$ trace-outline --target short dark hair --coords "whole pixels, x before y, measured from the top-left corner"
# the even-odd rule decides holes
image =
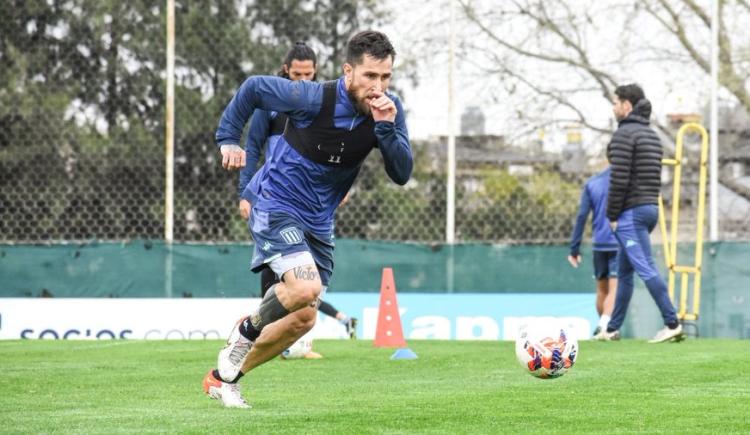
[[[362,64],[364,55],[368,55],[379,60],[383,60],[390,56],[392,61],[395,60],[396,52],[387,36],[381,32],[369,30],[360,32],[355,35],[348,41],[346,55],[346,62],[352,65]]]
[[[315,52],[304,42],[298,40],[292,47],[285,56],[282,68],[279,70],[278,75],[285,78],[289,78],[288,71],[283,67],[290,68],[293,60],[304,61],[310,60],[313,62],[313,66],[317,66],[317,57]],[[312,80],[315,81],[317,75],[316,73]]]
[[[629,101],[634,107],[639,100],[646,98],[643,90],[638,84],[634,84],[619,85],[615,90],[615,95],[622,101]]]

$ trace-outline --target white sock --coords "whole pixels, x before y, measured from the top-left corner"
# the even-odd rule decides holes
[[[598,326],[603,330],[607,330],[606,329],[611,317],[609,315],[603,314],[602,314],[599,320]]]

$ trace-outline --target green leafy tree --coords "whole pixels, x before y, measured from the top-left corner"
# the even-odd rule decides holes
[[[566,241],[570,231],[570,223],[578,206],[579,183],[566,180],[553,168],[538,167],[530,176],[518,176],[510,174],[507,170],[487,167],[480,170],[481,190],[475,194],[461,193],[457,214],[457,225],[458,239],[466,241],[487,240],[512,242],[517,241],[545,243]]]
[[[164,2],[141,0],[132,2],[71,0],[67,1],[0,1],[0,201],[0,240],[162,238],[164,191],[165,40],[166,34]],[[383,14],[373,1],[305,1],[285,3],[258,0],[244,5],[230,0],[176,0],[176,199],[175,225],[177,239],[220,240],[246,238],[246,233],[235,214],[235,175],[219,168],[213,135],[222,110],[247,75],[274,73],[288,44],[300,38],[301,28],[317,31],[310,39],[320,45],[333,41],[333,29],[320,23],[328,23],[345,34],[356,26],[367,26]],[[338,41],[323,58],[334,59],[345,41]]]

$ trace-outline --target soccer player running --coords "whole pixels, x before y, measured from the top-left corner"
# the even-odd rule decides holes
[[[257,199],[252,205],[249,226],[256,243],[251,267],[255,272],[268,265],[282,280],[267,291],[256,311],[235,323],[225,348],[220,351],[216,370],[209,371],[203,381],[204,392],[229,407],[250,407],[241,396],[238,382],[243,375],[277,355],[311,329],[315,322],[318,302],[333,273],[333,227],[334,211],[352,185],[366,157],[375,146],[381,151],[387,175],[399,185],[405,184],[411,176],[413,162],[403,109],[399,100],[386,92],[391,79],[395,50],[385,34],[374,31],[363,31],[348,41],[342,78],[329,82],[292,81],[277,77],[253,76],[244,82],[224,111],[216,136],[222,155],[222,165],[228,169],[239,169],[245,165],[245,152],[238,145],[243,126],[256,108],[284,113],[289,117],[284,134],[278,141],[270,159],[255,176],[260,184]],[[280,320],[287,323],[283,328],[265,327]]]
[[[261,154],[265,146],[266,161],[271,161],[277,140],[282,134],[286,125],[287,117],[284,113],[256,109],[253,113],[245,147],[246,163],[240,172],[238,190],[240,198],[239,203],[239,211],[244,220],[248,220],[251,213],[251,207],[254,202],[260,187],[259,179],[251,182],[256,171]],[[317,77],[317,57],[314,51],[303,42],[296,42],[286,54],[278,76],[295,81],[300,80],[308,80],[315,81]],[[356,331],[357,319],[349,316],[345,313],[338,310],[328,302],[320,301],[319,311],[338,320],[344,327],[350,338],[356,338]],[[261,297],[265,296],[265,292],[273,285],[279,282],[278,276],[267,266],[261,270]],[[320,354],[310,351],[305,358],[321,358]]]
[[[623,323],[634,289],[633,276],[635,271],[644,282],[661,313],[665,325],[649,343],[656,343],[670,341],[679,341],[685,337],[669,295],[666,284],[656,267],[651,251],[650,234],[658,220],[658,197],[661,185],[662,145],[655,131],[650,127],[651,103],[645,97],[643,90],[635,84],[617,86],[613,100],[613,112],[619,124],[607,148],[607,154],[611,169],[607,207],[607,218],[619,244],[618,283],[614,309],[607,328],[594,338],[604,340],[619,340],[619,330]]]
[[[609,225],[606,214],[607,201],[609,188],[609,181],[611,169],[609,167],[587,180],[581,193],[579,209],[571,237],[570,252],[567,258],[572,267],[577,268],[582,261],[580,250],[584,229],[589,214],[593,212],[592,223],[592,242],[594,277],[596,281],[596,310],[600,317],[596,328],[593,333],[594,337],[606,328],[611,316],[614,304],[617,284],[617,259],[618,243]]]

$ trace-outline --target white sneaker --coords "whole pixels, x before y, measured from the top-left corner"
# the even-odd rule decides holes
[[[203,380],[203,387],[204,391],[210,398],[220,400],[225,407],[236,408],[251,408],[251,406],[245,401],[240,392],[240,387],[238,383],[226,383],[213,377],[213,370],[210,370]]]
[[[239,329],[239,323],[250,320],[246,317],[239,320],[235,325],[231,332],[226,345],[220,352],[218,356],[217,368],[222,379],[227,380],[234,380],[239,373],[243,363],[248,353],[252,347],[253,342],[240,334]]]
[[[678,327],[674,329],[669,329],[671,328],[665,326],[664,328],[658,331],[656,335],[653,339],[648,341],[650,343],[660,343],[669,341],[673,341],[677,342],[681,341],[686,337],[681,324],[678,324]]]
[[[593,339],[599,341],[620,341],[620,334],[618,330],[611,332],[607,332],[606,328],[599,330],[599,333],[593,336]]]

